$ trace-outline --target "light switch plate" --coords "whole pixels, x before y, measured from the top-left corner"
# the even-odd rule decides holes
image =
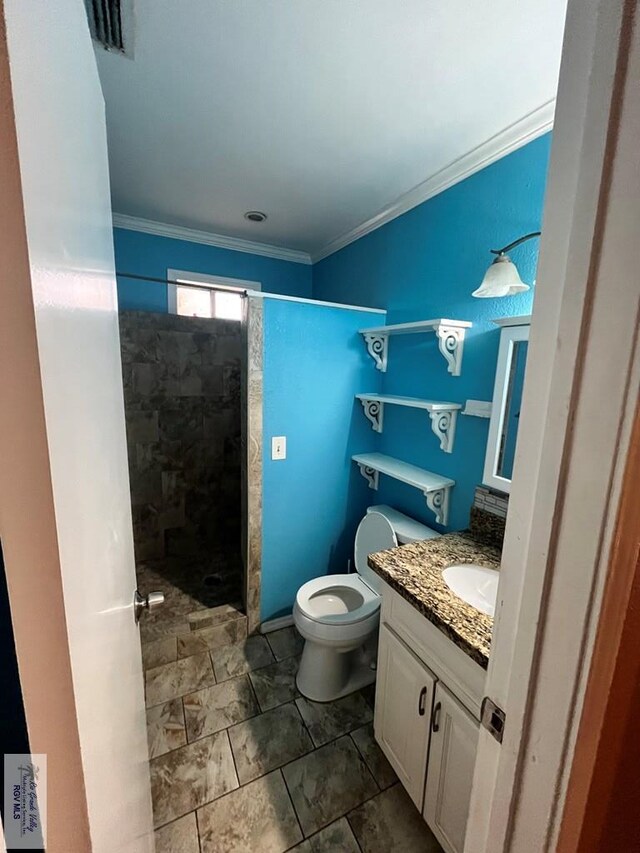
[[[271,456],[272,460],[282,460],[286,459],[286,436],[280,436],[276,437],[272,437],[272,449]]]

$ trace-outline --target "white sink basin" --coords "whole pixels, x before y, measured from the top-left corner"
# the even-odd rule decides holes
[[[499,577],[499,572],[495,570],[473,564],[461,564],[448,567],[443,572],[443,578],[448,587],[461,599],[482,612],[492,617],[494,617]]]

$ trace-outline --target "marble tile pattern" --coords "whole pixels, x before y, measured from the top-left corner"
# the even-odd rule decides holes
[[[215,680],[210,657],[205,653],[180,660],[147,670],[145,676],[146,706],[151,707],[177,697],[214,684]]]
[[[326,703],[314,702],[303,697],[296,699],[296,704],[316,747],[321,746],[373,719],[373,710],[360,693],[354,693],[331,702]]]
[[[244,497],[242,510],[243,526],[243,555],[245,570],[244,600],[248,621],[248,634],[254,633],[260,627],[260,608],[262,541],[262,467],[263,445],[263,362],[264,340],[263,303],[261,298],[249,297],[247,301],[246,338],[246,369],[243,379],[245,391],[242,396],[245,407],[244,415],[246,425],[242,459],[243,463],[242,479],[244,484]]]
[[[442,849],[402,786],[398,783],[382,793],[372,798],[349,813],[348,818],[361,850],[365,853],[389,853],[394,850],[400,853],[442,853]]]
[[[313,744],[294,702],[277,707],[230,728],[228,732],[240,784],[244,784],[297,758],[313,749]]]
[[[376,783],[350,737],[344,736],[286,765],[282,771],[304,834],[310,835],[337,819],[379,791]]]
[[[496,570],[500,569],[501,552],[496,548],[481,542],[466,532],[447,534],[438,538],[409,544],[370,555],[368,559],[369,566],[386,582],[483,668],[487,669],[493,623],[493,619],[465,602],[453,593],[443,580],[442,571],[448,566],[459,563],[473,563]]]
[[[296,656],[301,654],[304,645],[304,641],[294,626],[290,626],[265,634],[276,660],[280,661],[290,657]]]
[[[274,658],[267,641],[261,636],[252,636],[240,644],[224,646],[210,652],[216,678],[218,682],[243,674],[273,662]]]
[[[176,637],[170,636],[146,643],[142,643],[142,655],[143,667],[145,670],[159,666],[177,660],[177,641]]]
[[[162,826],[239,787],[227,734],[223,731],[150,760],[151,789],[155,827]]]
[[[244,675],[184,696],[183,700],[187,736],[190,742],[216,732],[254,716],[259,713],[259,708],[247,677]]]
[[[381,789],[384,790],[398,781],[397,775],[391,766],[375,740],[373,728],[373,723],[369,723],[351,732],[351,736],[366,764]]]
[[[198,820],[203,853],[281,853],[295,845],[303,837],[288,795],[281,773],[277,770],[198,810]]]
[[[177,654],[179,659],[218,648],[222,646],[239,642],[247,638],[247,623],[246,616],[219,624],[182,634],[177,636]]]
[[[225,604],[210,608],[207,608],[187,614],[187,619],[190,629],[194,631],[212,627],[231,621],[239,619],[246,619],[245,615],[242,611],[242,607],[240,603],[234,604]]]
[[[240,396],[241,336],[240,323],[226,320],[194,318],[148,312],[120,312],[120,335],[136,562],[178,557],[187,562],[207,556],[216,546],[235,547],[238,561],[212,561],[206,574],[219,575],[218,584],[225,589],[221,602],[242,598],[240,557],[240,443],[241,439]]]
[[[360,853],[360,849],[348,822],[344,817],[336,821],[295,847],[290,853],[339,853]]]
[[[200,853],[198,830],[195,813],[192,812],[155,831],[155,853]]]
[[[266,711],[297,698],[300,694],[296,687],[295,678],[297,674],[300,658],[297,656],[273,663],[250,672],[249,677],[262,711]]]
[[[164,623],[159,620],[152,622],[150,621],[140,625],[140,635],[142,646],[144,647],[157,641],[171,637],[175,638],[178,634],[182,634],[189,630],[189,623],[178,617],[178,619],[169,619]],[[143,589],[147,588],[138,582],[138,589]],[[165,585],[164,590],[167,590]]]
[[[426,826],[402,789],[390,796],[400,786],[374,739],[372,726],[373,688],[324,705],[302,701],[294,685],[299,656],[276,661],[266,638],[259,636],[151,668],[146,674],[152,700],[165,697],[147,710],[151,752],[150,773],[158,853],[254,853],[283,853],[292,849],[300,853],[357,853],[361,850],[410,853],[414,850],[440,851]],[[210,657],[217,658],[218,672],[225,679],[213,684]],[[211,682],[189,692],[184,687],[193,680]],[[304,720],[294,699],[298,700],[306,716]],[[231,671],[249,669],[238,676]],[[195,628],[195,635],[207,628]]]
[[[147,730],[150,758],[156,757],[186,744],[187,740],[185,726],[185,721],[182,702],[177,698],[160,705],[153,706],[147,710]]]

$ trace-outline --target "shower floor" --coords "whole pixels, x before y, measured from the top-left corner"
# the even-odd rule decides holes
[[[165,596],[165,604],[154,613],[147,614],[140,624],[142,642],[149,642],[167,636],[176,636],[190,630],[206,619],[206,610],[223,605],[231,605],[241,611],[243,566],[238,551],[232,548],[211,553],[207,558],[169,557],[147,561],[138,565],[136,571],[138,587],[142,594],[154,591],[162,591]]]

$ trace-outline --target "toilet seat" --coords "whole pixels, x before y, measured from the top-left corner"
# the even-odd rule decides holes
[[[301,613],[314,622],[329,625],[351,625],[367,619],[380,608],[380,597],[356,574],[341,574],[318,577],[307,582],[297,591],[296,604]]]
[[[397,540],[394,529],[384,514],[375,511],[369,513],[361,520],[356,533],[354,550],[356,573],[323,576],[310,580],[299,589],[296,598],[296,605],[299,612],[313,622],[325,625],[354,625],[376,614],[380,607],[380,578],[368,567],[367,560],[369,554],[396,546]]]

